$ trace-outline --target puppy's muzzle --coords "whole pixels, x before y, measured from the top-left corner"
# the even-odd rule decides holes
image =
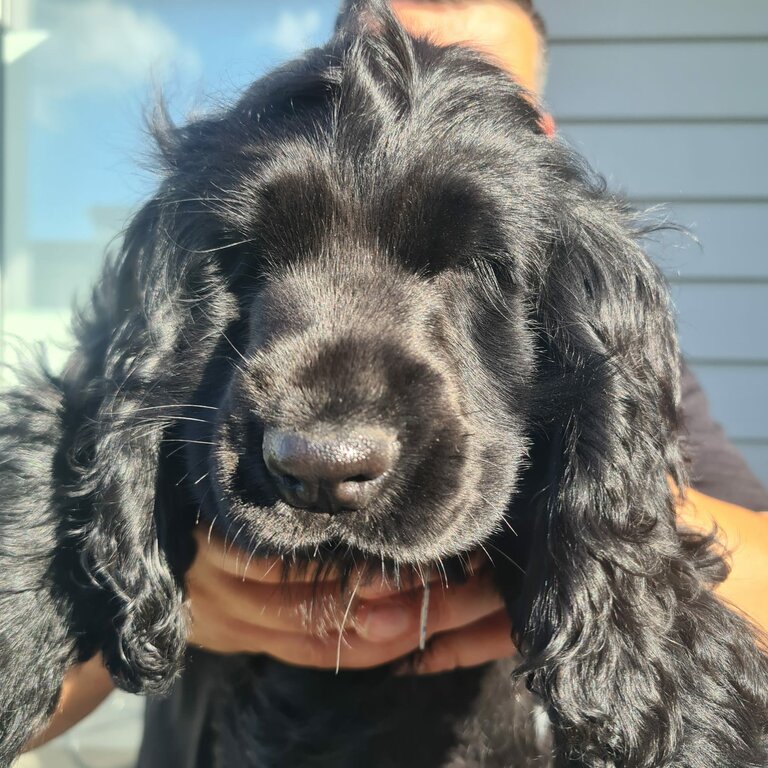
[[[280,496],[291,506],[327,513],[363,509],[379,496],[397,461],[400,446],[395,433],[382,427],[362,427],[340,429],[336,428],[316,429],[311,432],[266,430],[263,441],[264,462]]]

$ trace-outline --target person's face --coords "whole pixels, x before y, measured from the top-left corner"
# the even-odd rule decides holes
[[[504,0],[469,0],[454,5],[420,0],[392,0],[392,8],[402,23],[412,34],[428,36],[440,44],[464,43],[493,56],[499,64],[512,73],[521,84],[535,94],[540,94],[544,76],[542,42],[532,20],[522,8]]]

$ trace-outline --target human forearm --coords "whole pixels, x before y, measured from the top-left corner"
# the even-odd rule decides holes
[[[719,538],[730,554],[731,572],[725,582],[717,588],[718,594],[764,630],[768,631],[768,549],[768,516],[756,514],[750,510],[706,496],[689,488],[686,492],[686,502],[680,506],[680,517],[684,523],[699,530],[710,531],[715,523],[720,530]]]
[[[68,730],[93,711],[109,694],[113,689],[113,683],[103,664],[101,656],[97,656],[87,662],[74,667],[68,672],[63,684],[58,706],[45,729],[27,745],[27,751],[39,747]]]

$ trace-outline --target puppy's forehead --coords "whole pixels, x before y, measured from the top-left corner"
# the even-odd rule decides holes
[[[513,84],[488,65],[478,65],[474,76],[467,75],[467,62],[459,62],[452,68],[429,60],[408,88],[407,108],[395,111],[377,88],[377,79],[344,72],[333,76],[316,71],[297,71],[278,82],[279,88],[260,86],[231,113],[240,146],[221,155],[223,186],[235,192],[236,205],[225,205],[221,212],[225,224],[259,243],[272,259],[285,260],[344,246],[345,240],[408,252],[405,258],[430,261],[444,251],[448,240],[470,240],[470,247],[486,247],[475,240],[486,229],[495,242],[493,209],[513,206],[511,182],[524,154],[514,151],[515,136],[532,133],[529,122],[531,107]],[[458,224],[483,218],[484,227]],[[455,253],[464,249],[459,241],[449,248]],[[425,248],[426,243],[438,239],[437,247]]]
[[[405,155],[383,151],[374,145],[355,154],[331,145],[297,140],[279,156],[273,156],[268,164],[255,169],[254,178],[245,180],[249,236],[257,239],[274,264],[315,256],[357,251],[361,248],[383,251],[409,265],[437,269],[453,262],[463,250],[485,248],[489,240],[498,240],[497,196],[488,193],[493,181],[469,151],[439,154],[415,146]]]

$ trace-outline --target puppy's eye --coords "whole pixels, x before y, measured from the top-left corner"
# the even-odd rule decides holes
[[[469,271],[485,292],[497,296],[513,289],[517,283],[512,267],[501,253],[500,255],[486,255],[474,257],[468,265],[463,265],[463,269]]]
[[[434,189],[422,199],[420,205],[410,212],[407,233],[401,252],[403,260],[408,267],[422,274],[435,275],[446,269],[457,267],[472,267],[474,260],[486,254],[493,258],[505,250],[492,205],[475,189],[452,186],[447,189],[443,188]]]

